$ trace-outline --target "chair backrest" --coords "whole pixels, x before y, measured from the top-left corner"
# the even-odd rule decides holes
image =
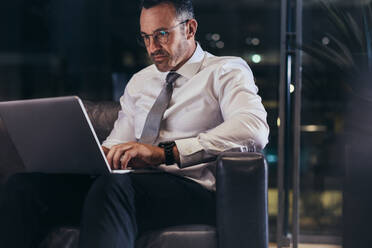
[[[83,101],[83,102],[96,133],[101,143],[110,133],[118,116],[118,113],[120,109],[120,104],[117,102],[99,102]]]

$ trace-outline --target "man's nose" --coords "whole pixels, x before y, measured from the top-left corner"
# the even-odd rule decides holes
[[[151,37],[149,40],[149,42],[148,49],[150,53],[151,53],[157,50],[161,47],[159,41],[155,38],[152,36]]]

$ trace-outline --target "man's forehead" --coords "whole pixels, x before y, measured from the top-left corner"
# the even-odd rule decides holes
[[[148,33],[148,34],[160,29],[164,28],[168,28],[172,26],[173,26],[176,21],[176,15],[174,6],[170,4],[159,4],[159,5],[152,7],[148,9],[143,8],[141,12],[140,19],[140,28],[141,32]]]

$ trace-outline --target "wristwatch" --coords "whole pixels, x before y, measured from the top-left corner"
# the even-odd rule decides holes
[[[173,147],[177,145],[176,144],[174,141],[169,141],[167,142],[160,142],[158,146],[164,149],[165,157],[165,164],[168,165],[172,165],[176,162],[175,161],[173,150]]]

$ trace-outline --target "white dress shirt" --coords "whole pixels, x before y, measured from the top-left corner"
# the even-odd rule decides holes
[[[199,43],[193,55],[177,72],[180,76],[175,82],[171,101],[167,110],[165,111],[157,143],[167,141],[175,141],[180,154],[180,165],[175,164],[170,166],[162,164],[158,168],[165,171],[187,177],[201,184],[211,190],[215,190],[215,162],[203,163],[205,156],[211,154],[216,154],[229,149],[242,146],[245,142],[253,140],[258,148],[264,148],[268,141],[269,128],[266,121],[267,114],[262,104],[251,70],[245,61],[237,57],[218,57],[203,51]],[[165,83],[166,73],[158,71],[155,65],[151,65],[135,74],[128,83],[124,93],[120,100],[122,108],[112,131],[102,145],[110,149],[114,145],[132,141],[137,141],[141,135],[147,115]]]

